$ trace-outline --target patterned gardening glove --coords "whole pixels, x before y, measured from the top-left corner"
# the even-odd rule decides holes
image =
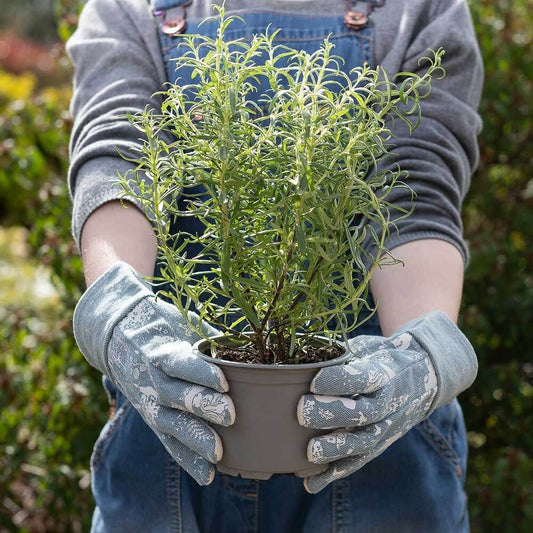
[[[312,394],[302,396],[298,405],[297,415],[300,424],[306,427],[322,429],[336,429],[332,433],[311,439],[308,446],[308,459],[315,463],[331,463],[325,472],[305,478],[304,485],[308,492],[317,493],[334,480],[342,478],[356,471],[383,452],[390,445],[431,414],[434,409],[447,404],[472,384],[477,373],[477,360],[472,346],[455,324],[442,312],[430,312],[406,324],[388,338],[377,336],[360,336],[348,341],[354,356],[346,364],[327,367],[320,370],[311,383]]]
[[[106,374],[136,409],[175,460],[201,485],[210,484],[215,474],[214,464],[222,458],[222,444],[219,436],[204,420],[229,427],[234,421],[235,413],[231,398],[227,395],[228,385],[223,373],[218,367],[192,354],[191,345],[197,338],[189,329],[185,321],[173,305],[156,299],[149,287],[127,263],[117,263],[90,286],[77,304],[74,315],[74,333],[78,346],[90,364]]]

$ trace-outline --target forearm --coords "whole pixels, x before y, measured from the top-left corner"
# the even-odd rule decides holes
[[[400,245],[392,250],[393,256],[404,262],[391,266],[385,266],[375,271],[371,284],[371,290],[374,298],[378,303],[378,313],[383,334],[388,337],[399,327],[410,320],[430,311],[439,310],[445,313],[452,320],[456,323],[461,300],[464,264],[462,257],[456,247],[446,241],[435,239],[423,239]]]
[[[119,261],[123,261],[129,264],[142,276],[153,276],[156,257],[156,249],[157,241],[151,225],[141,211],[131,204],[111,201],[96,209],[88,218],[83,228],[81,236],[81,252],[87,285],[89,285],[102,274]]]

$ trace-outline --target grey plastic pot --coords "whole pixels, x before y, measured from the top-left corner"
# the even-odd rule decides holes
[[[310,392],[309,386],[319,368],[342,363],[350,357],[349,352],[333,360],[317,363],[294,365],[265,365],[234,362],[213,358],[209,355],[209,341],[201,340],[192,347],[197,355],[221,367],[229,383],[229,393],[235,405],[236,413],[236,421],[231,427],[215,426],[223,442],[223,456],[217,467],[221,473],[253,479],[269,479],[273,474],[290,473],[303,477],[319,473],[326,469],[327,465],[318,465],[307,461],[307,448],[309,440],[314,436],[331,432],[306,428],[299,424],[297,418],[297,405],[301,396]]]

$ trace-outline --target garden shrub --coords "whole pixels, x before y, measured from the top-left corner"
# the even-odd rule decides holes
[[[471,7],[485,65],[485,84],[481,107],[484,127],[480,140],[481,162],[472,182],[464,212],[465,229],[469,243],[471,258],[466,274],[462,321],[463,329],[475,346],[481,368],[476,382],[461,398],[470,434],[470,461],[467,482],[473,531],[503,531],[524,532],[533,530],[533,433],[533,285],[533,99],[533,0],[471,0]]]
[[[56,297],[50,300],[29,297],[20,290],[16,297],[3,298],[0,307],[0,482],[0,531],[88,531],[94,505],[90,491],[89,457],[93,443],[107,417],[107,405],[101,388],[100,375],[87,365],[73,341],[71,325],[72,310],[83,289],[81,264],[70,233],[70,201],[65,181],[68,159],[68,139],[71,123],[68,108],[71,91],[69,86],[42,87],[42,80],[31,73],[16,75],[0,71],[0,221],[4,227],[25,227],[26,231],[3,230],[4,244],[0,251],[3,279],[8,271],[21,280],[29,279],[39,263],[46,265],[55,285]],[[22,235],[27,235],[27,253],[20,257],[9,253]]]

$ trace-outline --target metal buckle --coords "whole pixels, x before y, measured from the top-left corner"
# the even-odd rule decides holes
[[[369,19],[368,14],[357,11],[350,10],[345,13],[344,20],[344,24],[350,29],[355,30],[359,30],[365,28],[368,24]]]
[[[171,37],[174,37],[183,33],[186,31],[187,25],[184,14],[183,16],[166,21],[166,19],[162,24],[161,29],[163,33]]]
[[[190,0],[185,3],[177,7],[181,10],[181,15],[174,17],[170,20],[166,20],[167,12],[166,10],[154,10],[153,13],[154,17],[161,18],[162,21],[161,26],[161,31],[166,35],[170,37],[175,37],[182,34],[186,31],[187,27],[186,17],[187,13],[185,8],[191,5],[192,0]]]
[[[370,17],[375,8],[383,7],[385,0],[376,0],[373,2],[369,2],[366,0],[361,1],[351,0],[346,0],[345,7],[344,23],[348,29],[355,30],[355,31],[363,29],[367,27],[370,21]]]

